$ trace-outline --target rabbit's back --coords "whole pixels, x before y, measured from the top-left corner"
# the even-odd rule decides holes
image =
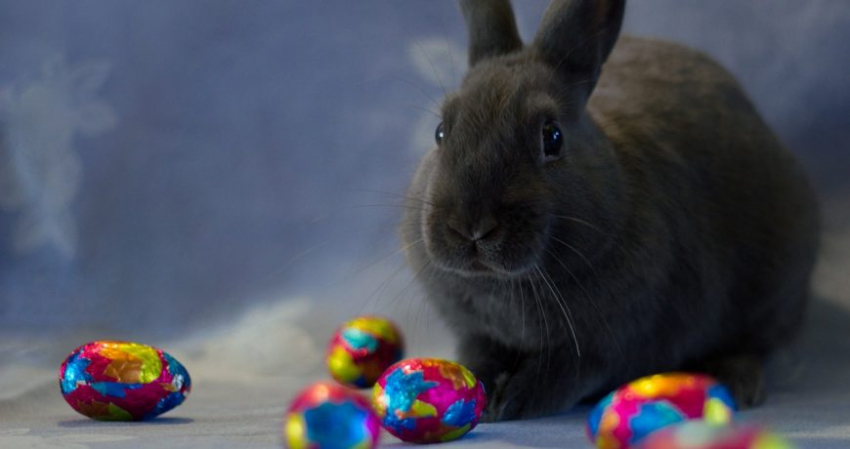
[[[668,227],[693,240],[687,245],[695,254],[673,255],[682,258],[702,258],[703,282],[717,287],[724,301],[722,315],[727,324],[727,346],[747,344],[747,350],[768,351],[799,327],[817,247],[818,224],[816,202],[802,170],[759,115],[734,77],[703,53],[678,45],[657,40],[622,37],[605,65],[588,107],[591,115],[612,142],[636,204],[652,209]]]

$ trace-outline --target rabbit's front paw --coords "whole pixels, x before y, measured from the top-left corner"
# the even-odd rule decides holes
[[[698,368],[714,377],[729,389],[739,409],[746,409],[757,406],[764,402],[766,396],[765,391],[763,370],[761,358],[754,355],[738,355],[718,358],[705,361]]]
[[[533,366],[524,368],[512,374],[504,373],[496,378],[493,392],[488,399],[488,404],[483,420],[487,422],[532,418],[556,412],[575,402],[573,393],[568,383],[555,380],[556,375],[535,370]]]

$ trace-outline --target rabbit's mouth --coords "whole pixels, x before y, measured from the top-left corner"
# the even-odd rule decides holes
[[[503,265],[489,263],[479,258],[473,258],[467,261],[461,260],[450,261],[448,264],[438,259],[433,259],[435,263],[439,268],[463,277],[495,277],[500,278],[521,276],[528,270],[524,269],[515,270]]]
[[[531,269],[531,265],[527,266],[512,266],[504,264],[490,262],[477,258],[469,260],[467,264],[462,261],[459,263],[446,264],[435,261],[437,265],[445,270],[464,277],[485,277],[506,278],[521,277],[527,274]]]
[[[523,241],[522,237],[505,229],[499,229],[481,238],[470,238],[459,235],[447,227],[428,226],[424,234],[425,250],[432,263],[438,268],[464,277],[496,277],[500,278],[519,277],[527,274],[532,270],[537,252],[534,248],[538,246],[533,238],[529,241]]]
[[[420,236],[424,244],[425,254],[434,267],[446,272],[465,277],[487,277],[504,279],[525,276],[531,272],[545,250],[545,238],[548,232],[544,213],[524,202],[517,205],[501,203],[494,207],[471,207],[459,208],[433,197],[421,214]]]
[[[478,256],[473,256],[470,260],[467,266],[463,269],[454,269],[455,272],[460,275],[469,277],[476,276],[504,276],[513,274],[504,267],[494,264],[490,264],[485,260]]]
[[[470,270],[457,270],[458,273],[464,276],[470,277],[477,276],[486,276],[503,278],[518,277],[522,277],[530,271],[530,266],[518,266],[514,267],[498,264],[488,264],[479,260],[474,260],[470,265]]]

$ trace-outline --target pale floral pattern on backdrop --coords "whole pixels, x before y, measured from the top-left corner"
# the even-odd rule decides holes
[[[71,205],[78,192],[83,174],[82,162],[75,144],[78,137],[94,137],[117,126],[117,118],[109,104],[98,97],[98,92],[109,75],[110,65],[98,60],[68,65],[63,57],[57,56],[45,61],[38,76],[15,85],[0,87],[0,123],[5,124],[5,145],[0,144],[0,208],[13,212],[17,217],[12,236],[12,246],[17,253],[24,253],[49,245],[65,257],[74,258],[77,242],[77,229]]]

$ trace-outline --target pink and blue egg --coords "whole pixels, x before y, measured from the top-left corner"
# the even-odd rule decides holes
[[[159,349],[139,343],[112,341],[95,341],[79,347],[69,355],[60,368],[59,383],[63,397],[74,410],[88,417],[99,420],[132,421],[151,419],[174,408],[182,403],[191,392],[191,379],[185,367],[173,357]]]
[[[486,405],[486,396],[483,386],[468,369],[454,362],[438,359],[425,358],[404,360],[387,369],[374,386],[372,400],[373,406],[382,425],[387,431],[405,442],[420,443],[433,443],[450,441],[460,438],[476,427]]]
[[[590,413],[587,423],[587,431],[590,439],[599,449],[621,449],[634,447],[651,433],[674,424],[691,420],[700,420],[713,424],[725,424],[732,420],[736,407],[734,401],[726,388],[708,375],[683,373],[667,373],[648,376],[631,382],[621,387],[602,399]]]
[[[283,426],[284,442],[289,449],[373,449],[378,447],[380,435],[380,424],[371,407],[369,401],[351,389],[327,382],[318,382],[304,389],[293,401],[285,416]]]

